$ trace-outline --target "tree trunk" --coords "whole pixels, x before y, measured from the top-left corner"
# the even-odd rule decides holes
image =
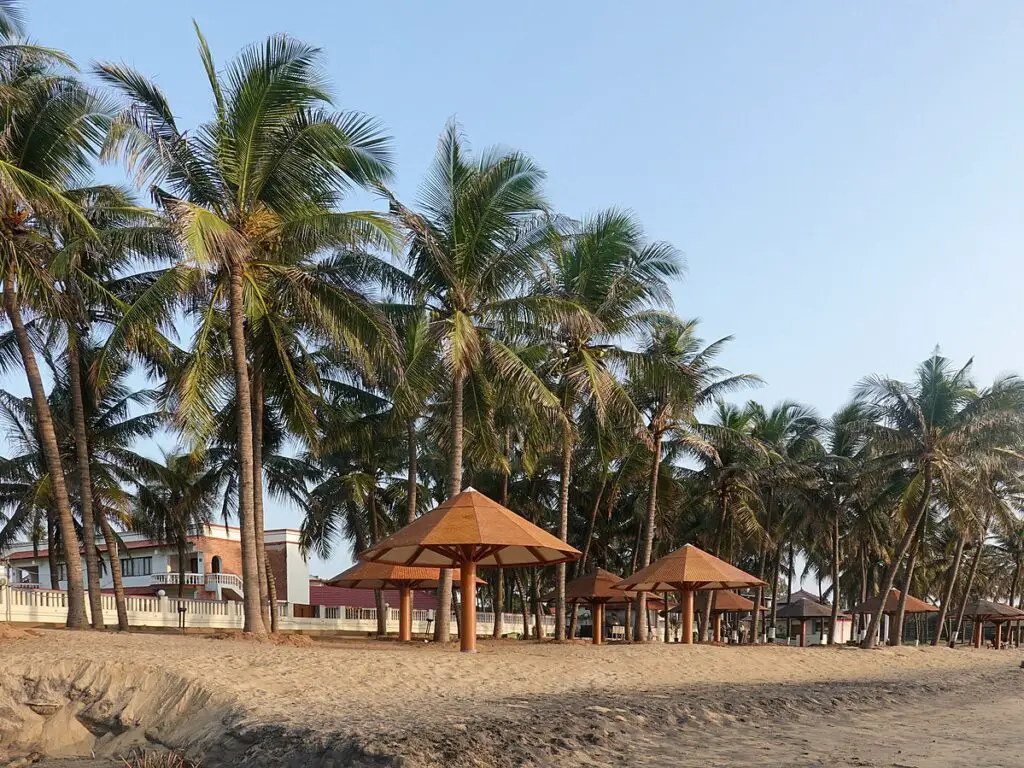
[[[769,485],[767,496],[767,516],[765,530],[767,540],[758,540],[758,556],[759,562],[758,577],[764,582],[769,558],[768,548],[771,543],[770,536],[774,526],[774,489]],[[758,585],[755,590],[755,607],[752,615],[750,643],[756,644],[761,633],[762,615],[761,607],[763,600],[764,585]]]
[[[774,629],[777,625],[778,593],[780,573],[781,571],[782,543],[780,541],[776,546],[772,559],[773,565],[771,584],[770,617],[770,628]]]
[[[833,584],[832,607],[829,630],[828,645],[834,645],[836,641],[836,631],[840,606],[840,592],[839,588],[840,570],[840,523],[838,509],[832,522],[832,580]]]
[[[941,641],[941,637],[949,610],[954,587],[958,576],[967,539],[967,535],[959,535],[953,561],[950,566],[940,605],[940,609],[937,616],[935,636],[931,639],[931,646],[937,646]]]
[[[186,559],[185,534],[183,533],[179,536],[178,543],[178,592],[177,596],[179,600],[184,599],[184,593],[187,569],[186,564]]]
[[[517,569],[513,571],[516,588],[519,593],[521,600],[521,613],[523,625],[522,639],[526,640],[529,636],[529,606],[527,593],[519,570]]]
[[[267,578],[267,590],[269,598],[269,605],[271,606],[270,617],[270,631],[275,634],[279,628],[279,620],[278,599],[276,585],[276,580],[267,555],[265,555],[266,560],[265,565],[265,570]]]
[[[376,495],[377,490],[376,481],[376,468],[371,466],[369,473],[373,480],[373,486],[370,490],[368,497],[368,503],[372,543],[376,544],[382,536],[379,524]],[[385,604],[383,591],[379,589],[374,590],[376,613],[377,637],[387,637],[387,622],[388,612]]]
[[[30,389],[36,418],[38,434],[51,483],[63,545],[67,575],[67,591],[68,607],[66,626],[70,629],[85,629],[87,622],[82,565],[57,437],[45,390],[28,333],[22,320],[14,286],[15,273],[12,262],[4,283],[4,299],[5,307],[22,359]]]
[[[897,611],[894,618],[896,630],[891,645],[900,646],[903,640],[906,601],[911,588],[914,570],[924,531],[924,518],[923,516],[911,547],[904,574],[900,597],[898,601]]]
[[[111,569],[119,631],[128,631],[130,627],[127,611],[125,590],[123,583],[123,578],[119,554],[119,548],[116,535],[109,523],[102,509],[97,516],[106,545],[111,565]]]
[[[272,621],[272,610],[269,598],[269,583],[266,570],[265,524],[262,455],[264,440],[264,419],[265,397],[264,378],[260,365],[253,373],[251,382],[252,402],[253,460],[253,499],[254,533],[257,563],[257,571],[260,587],[259,595],[264,625],[269,631]]]
[[[82,528],[87,584],[92,626],[96,629],[105,629],[100,580],[100,560],[96,539],[96,523],[93,504],[90,460],[81,375],[81,367],[77,337],[69,329],[67,346],[69,386],[72,402],[72,415]]]
[[[626,610],[625,639],[628,643],[639,637],[641,628],[640,623],[641,619],[639,614],[635,611],[635,605],[628,602]],[[630,570],[631,574],[637,572],[637,566],[644,529],[644,525],[637,525],[637,534],[632,553],[632,560]]]
[[[450,458],[447,497],[451,498],[459,494],[462,489],[463,447],[463,420],[464,372],[456,372],[453,377],[452,398],[452,453]],[[437,620],[435,624],[435,641],[446,644],[450,639],[451,609],[451,599],[453,576],[451,569],[441,569],[441,578],[437,594],[438,610]]]
[[[539,640],[543,639],[544,633],[542,622],[542,607],[540,591],[540,583],[539,568],[531,568],[531,581],[532,599],[535,623],[535,639]]]
[[[411,524],[416,519],[418,482],[418,445],[416,419],[407,419],[408,460],[407,485],[407,503],[406,524]]]
[[[244,325],[243,280],[241,263],[231,263],[230,272],[229,317],[231,350],[235,381],[238,428],[238,455],[239,471],[238,494],[238,511],[240,528],[243,590],[244,624],[243,631],[263,640],[268,634],[263,619],[261,595],[262,589],[259,577],[259,554],[255,530],[254,446],[251,396]]]
[[[504,606],[505,573],[503,568],[498,568],[495,598],[495,608],[492,635],[494,639],[500,639],[503,634],[503,621],[502,614]],[[502,468],[502,479],[500,495],[500,502],[503,506],[508,507],[510,471],[509,465],[511,448],[509,432],[506,428],[504,436],[504,460]]]
[[[654,430],[653,435],[652,461],[649,478],[648,500],[643,551],[640,567],[641,570],[649,566],[652,560],[657,508],[657,486],[661,460],[662,432]],[[634,608],[638,617],[638,630],[642,625],[642,618],[646,613],[646,593],[638,592],[634,602]],[[646,632],[641,639],[639,631],[637,639],[650,642],[654,639]]]
[[[985,542],[990,522],[990,515],[986,515],[983,530],[979,532],[976,554],[973,560],[952,632],[950,636],[949,648],[955,647],[955,640],[961,629],[966,608],[969,601],[972,588],[983,555]]]
[[[47,512],[47,553],[50,576],[50,588],[53,590],[60,590],[59,567],[59,559],[57,551],[56,529],[57,525],[57,515],[55,510],[48,507]]]
[[[572,437],[571,426],[566,425],[563,432],[559,508],[559,538],[564,542],[568,542],[568,522],[569,490],[572,454]],[[556,564],[555,640],[560,641],[566,640],[566,562]]]
[[[596,519],[606,486],[607,482],[607,473],[602,470],[602,480],[598,492],[591,510],[591,512],[581,557],[577,562],[576,577],[579,577],[588,572],[589,557],[593,539],[596,529]]]
[[[893,586],[898,568],[909,550],[912,541],[917,533],[917,529],[925,515],[930,498],[932,482],[932,469],[931,460],[925,462],[924,473],[924,483],[918,509],[903,536],[892,558],[884,573],[879,594],[881,598],[877,610],[871,615],[866,634],[861,644],[862,648],[869,649],[873,647],[875,642],[875,637],[887,597]]]

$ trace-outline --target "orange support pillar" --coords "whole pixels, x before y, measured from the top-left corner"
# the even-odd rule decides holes
[[[693,638],[694,594],[692,590],[682,590],[681,595],[682,601],[681,605],[682,619],[682,642],[685,644],[693,644]]]
[[[599,646],[602,642],[603,624],[603,604],[598,602],[593,604],[591,612],[592,616],[592,643]]]
[[[995,650],[999,650],[1001,646],[1001,642],[1002,624],[996,621],[995,625],[994,648]]]
[[[716,643],[722,643],[722,612],[716,612],[713,616],[713,641]]]
[[[476,562],[463,562],[461,566],[461,611],[460,648],[461,652],[475,653],[476,633],[476,608],[475,601],[476,579]]]
[[[404,585],[399,588],[400,603],[399,638],[400,642],[408,642],[412,640],[412,633],[411,629],[412,617],[412,591],[409,586]]]
[[[801,620],[800,641],[800,647],[806,647],[807,631],[806,624],[807,624],[806,620]]]
[[[983,623],[980,619],[975,619],[974,628],[974,646],[976,649],[980,649],[982,645],[983,635]]]

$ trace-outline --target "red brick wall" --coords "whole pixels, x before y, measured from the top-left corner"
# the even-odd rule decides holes
[[[287,594],[286,544],[271,544],[265,546],[268,561],[275,580],[277,596],[279,601],[286,600]]]

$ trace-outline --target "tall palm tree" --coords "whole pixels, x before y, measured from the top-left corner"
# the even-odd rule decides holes
[[[674,319],[660,318],[652,323],[634,367],[629,389],[633,401],[643,417],[645,434],[652,447],[647,487],[647,505],[643,548],[638,567],[647,567],[652,561],[658,504],[658,488],[664,441],[667,435],[672,437],[677,450],[685,448],[691,452],[705,455],[715,450],[693,431],[696,410],[741,387],[755,385],[761,381],[758,377],[746,374],[734,375],[714,362],[731,337],[727,337],[705,346],[703,340],[696,336],[697,320],[681,322]],[[637,595],[635,609],[637,616],[645,616],[645,593]]]
[[[558,406],[540,379],[494,332],[495,323],[519,326],[532,319],[544,304],[524,292],[538,265],[547,229],[540,216],[546,205],[541,190],[543,172],[522,153],[491,150],[474,159],[458,126],[451,121],[442,133],[434,160],[423,187],[416,212],[391,197],[392,211],[408,233],[410,270],[423,296],[430,321],[428,336],[440,350],[450,383],[450,446],[446,490],[449,498],[462,491],[464,400],[466,377],[486,359],[507,378],[535,398]],[[451,570],[445,569],[439,593],[438,617],[434,638],[446,643],[450,632]]]
[[[180,302],[202,309],[196,340],[213,331],[219,312],[226,312],[238,427],[239,503],[245,599],[245,630],[261,637],[268,631],[262,615],[256,525],[253,408],[246,326],[246,307],[266,307],[268,300],[265,288],[276,286],[291,273],[288,259],[327,248],[347,246],[380,236],[382,222],[371,214],[338,213],[336,207],[351,184],[377,183],[389,176],[388,142],[374,121],[357,114],[333,112],[320,50],[280,34],[245,50],[221,73],[217,71],[210,49],[198,30],[200,56],[210,83],[214,116],[195,131],[181,130],[165,97],[155,85],[129,67],[105,63],[98,68],[99,77],[126,97],[126,107],[112,128],[105,155],[123,155],[172,222],[186,256],[140,296],[113,331],[108,347],[125,344],[131,328],[143,320],[166,319]],[[267,286],[266,275],[278,277]]]
[[[88,237],[92,229],[66,191],[85,185],[110,118],[110,106],[71,74],[67,57],[57,52],[17,42],[21,31],[17,4],[4,2],[0,10],[0,132],[4,137],[0,165],[4,191],[0,203],[0,278],[3,282],[4,309],[29,383],[42,449],[53,486],[53,501],[64,542],[75,541],[71,506],[60,462],[59,448],[32,340],[31,318],[26,325],[25,315],[51,314],[62,301],[49,268],[50,249],[41,228],[47,220],[60,220]],[[81,628],[86,625],[85,596],[81,560],[77,547],[67,547],[65,554],[68,577],[68,628]]]
[[[858,392],[875,424],[868,433],[877,451],[876,463],[884,467],[909,467],[912,474],[898,503],[898,511],[905,512],[906,522],[882,577],[879,594],[885,596],[893,588],[897,572],[913,543],[932,500],[934,484],[939,483],[950,489],[964,473],[975,472],[999,460],[1001,453],[1017,439],[1020,433],[1024,383],[1015,376],[1002,377],[989,389],[979,390],[970,377],[970,362],[958,370],[937,351],[918,367],[914,381],[909,384],[885,377],[869,377],[860,384]],[[861,647],[872,648],[882,610],[882,602],[871,618]]]

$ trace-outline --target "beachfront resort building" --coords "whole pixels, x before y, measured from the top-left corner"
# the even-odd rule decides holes
[[[219,600],[239,600],[243,597],[240,532],[238,528],[220,525],[208,525],[188,536],[184,557],[184,596],[189,598]],[[119,556],[126,593],[132,595],[155,595],[162,591],[171,596],[178,596],[182,567],[177,549],[140,533],[122,533]],[[308,564],[299,547],[299,531],[291,529],[275,529],[265,531],[265,548],[275,580],[279,600],[299,604],[310,603],[310,584]],[[56,579],[52,578],[50,557],[46,549],[27,541],[14,544],[0,552],[0,560],[6,560],[10,585],[17,588],[67,588],[67,578],[63,563],[55,559]],[[100,541],[98,545],[102,560],[101,589],[112,592],[113,585],[106,545]]]

